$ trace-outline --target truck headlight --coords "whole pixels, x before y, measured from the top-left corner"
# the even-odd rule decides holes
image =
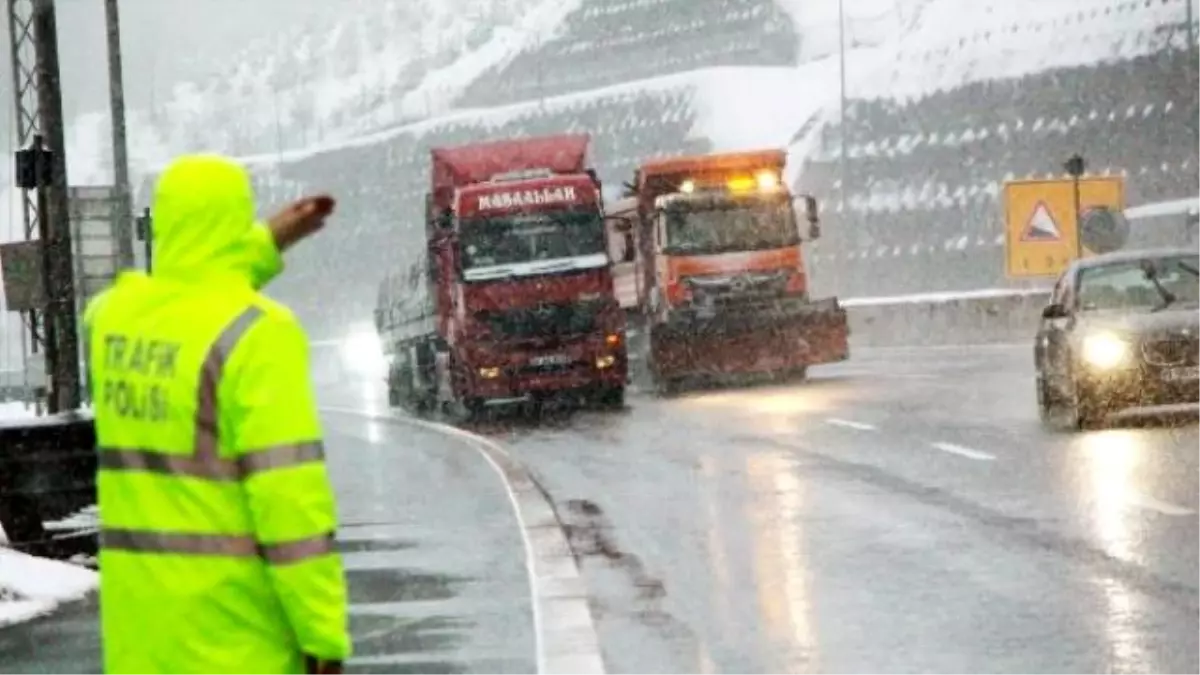
[[[1081,346],[1081,353],[1082,361],[1087,365],[1097,369],[1107,370],[1121,366],[1129,360],[1130,346],[1128,342],[1111,333],[1096,333],[1085,337]]]

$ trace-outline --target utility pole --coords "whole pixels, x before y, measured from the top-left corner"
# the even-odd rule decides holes
[[[1183,53],[1183,82],[1184,88],[1187,92],[1188,108],[1188,116],[1187,133],[1192,149],[1192,162],[1200,161],[1200,102],[1196,96],[1196,70],[1194,57],[1195,51],[1195,13],[1192,4],[1193,0],[1188,0],[1183,4],[1186,11],[1184,31],[1187,35],[1188,44]]]
[[[847,139],[846,70],[845,30],[844,7],[844,0],[838,0],[839,46],[839,74],[840,78],[839,99],[840,123],[840,178],[839,203],[843,218],[846,211],[847,177]]]
[[[128,159],[120,27],[118,0],[105,0],[105,8],[110,94],[110,111],[112,131],[112,152],[115,194],[117,198],[114,228],[118,269],[134,267],[132,232],[132,210]]]
[[[49,182],[38,189],[38,212],[40,216],[41,243],[46,249],[45,257],[50,285],[46,290],[45,335],[49,355],[54,357],[47,365],[51,378],[50,413],[77,409],[80,404],[80,369],[77,326],[75,308],[74,276],[62,106],[57,41],[56,11],[53,0],[32,0],[32,31],[36,56],[36,86],[41,129],[49,149]]]
[[[848,181],[847,137],[848,133],[847,114],[847,87],[844,0],[838,0],[839,69],[840,86],[839,91],[839,111],[840,115],[839,136],[840,143],[839,160],[840,186],[838,191],[839,201],[839,220],[842,231],[834,241],[844,242],[848,241],[847,223],[850,221],[847,201]],[[834,283],[835,291],[842,292],[839,282],[841,265],[836,261],[831,267],[835,275]],[[845,249],[844,243],[840,248]]]
[[[1193,53],[1196,48],[1196,38],[1193,23],[1195,19],[1193,4],[1196,0],[1186,0],[1186,34],[1188,42],[1188,50],[1189,54]]]

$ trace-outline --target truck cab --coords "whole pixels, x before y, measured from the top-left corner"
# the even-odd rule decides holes
[[[818,235],[815,199],[805,198],[805,226],[801,229],[790,193],[781,186],[777,174],[766,169],[752,179],[733,178],[722,184],[699,185],[689,180],[683,181],[680,191],[656,196],[652,215],[654,276],[650,298],[653,311],[667,313],[690,311],[709,316],[734,311],[745,314],[771,309],[772,304],[785,299],[808,301],[808,281],[801,248],[802,242]]]
[[[435,359],[438,399],[462,401],[470,410],[490,402],[521,400],[563,393],[582,393],[611,404],[622,403],[626,378],[625,317],[616,301],[606,244],[600,180],[584,166],[587,136],[564,136],[487,143],[433,150],[434,180],[428,203],[429,282],[437,299],[436,333],[442,337]]]
[[[794,196],[783,182],[786,154],[782,149],[653,160],[640,166],[628,187],[633,195],[611,213],[610,243],[634,238],[637,254],[633,264],[637,303],[649,336],[648,366],[661,388],[673,389],[677,381],[695,376],[806,372],[806,366],[845,359],[848,355],[846,315],[835,298],[812,301],[802,244],[820,236],[817,202],[811,195]]]

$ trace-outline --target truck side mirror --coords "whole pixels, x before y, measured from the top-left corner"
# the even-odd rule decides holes
[[[621,263],[634,262],[636,257],[635,242],[632,230],[629,230],[622,233],[624,241],[624,249]]]
[[[1069,318],[1069,313],[1067,309],[1064,305],[1058,303],[1054,303],[1046,306],[1042,311],[1042,318],[1050,320]]]
[[[804,220],[807,224],[807,234],[805,239],[810,240],[815,240],[819,238],[821,234],[820,225],[819,206],[816,198],[810,195],[803,195],[799,198],[803,201],[803,216]]]
[[[633,230],[633,223],[630,218],[623,216],[610,216],[605,216],[605,220],[614,232],[619,233],[622,237],[623,250],[622,250],[619,262],[632,262],[635,258]],[[618,256],[611,256],[615,259]]]

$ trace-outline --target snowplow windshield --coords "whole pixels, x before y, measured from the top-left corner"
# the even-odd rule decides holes
[[[701,208],[688,205],[676,205],[666,210],[666,238],[664,252],[678,254],[712,254],[738,251],[776,249],[800,244],[800,239],[790,202],[785,199],[739,199],[706,204]]]
[[[595,211],[527,214],[507,217],[490,217],[463,221],[460,230],[460,241],[464,270],[541,261],[607,255],[605,234],[602,217]]]

